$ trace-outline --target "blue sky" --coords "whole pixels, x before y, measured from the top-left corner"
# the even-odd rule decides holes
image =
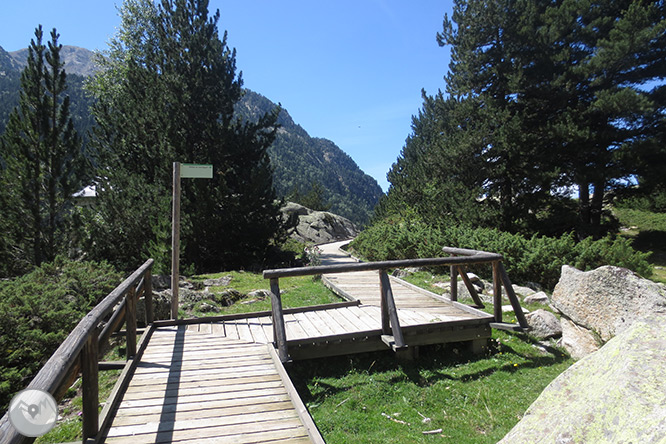
[[[435,36],[441,30],[444,13],[451,13],[452,1],[344,0],[329,1],[210,0],[210,10],[220,9],[219,31],[228,30],[228,45],[237,49],[237,68],[243,72],[244,86],[280,103],[311,136],[330,139],[353,158],[362,169],[376,179],[385,191],[388,186],[385,175],[398,156],[411,129],[411,118],[421,107],[421,88],[431,95],[446,87],[443,78],[448,67],[449,50],[438,46]],[[119,23],[116,7],[122,0],[78,0],[72,1],[42,0],[25,0],[18,2],[4,2],[0,9],[0,46],[9,51],[27,47],[37,25],[42,24],[46,32],[56,26],[62,44],[103,50]]]

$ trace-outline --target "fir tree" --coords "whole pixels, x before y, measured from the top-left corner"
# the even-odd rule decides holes
[[[102,182],[99,211],[102,222],[94,227],[97,239],[115,240],[111,245],[124,246],[122,250],[101,245],[105,255],[122,262],[128,256],[137,259],[149,255],[148,244],[155,251],[160,249],[155,240],[165,238],[159,227],[168,227],[163,220],[170,217],[164,201],[171,196],[171,162],[213,164],[213,180],[182,180],[182,231],[184,263],[201,270],[246,266],[264,259],[271,243],[283,232],[273,189],[270,164],[266,151],[274,139],[278,109],[254,122],[244,122],[234,116],[234,106],[242,96],[242,78],[236,74],[235,52],[226,45],[226,33],[220,38],[217,28],[219,12],[209,17],[207,0],[165,0],[158,6],[147,0],[127,0],[121,10],[122,23],[118,35],[111,43],[109,57],[102,61],[106,69],[93,80],[91,89],[98,99],[95,112],[97,122],[96,143],[101,155],[100,178]],[[158,199],[155,205],[148,203],[154,198]]]
[[[42,42],[43,31],[39,25],[28,51],[27,65],[21,76],[20,104],[12,114],[2,138],[2,157],[4,165],[1,179],[5,188],[2,219],[5,255],[11,260],[12,272],[18,272],[51,260],[71,244],[76,228],[73,207],[73,195],[85,184],[86,162],[78,136],[74,130],[69,112],[69,100],[65,93],[66,76],[60,56],[59,36],[54,28],[47,48]]]

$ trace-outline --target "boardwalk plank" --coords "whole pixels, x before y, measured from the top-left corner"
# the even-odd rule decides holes
[[[300,324],[300,321],[296,318],[294,314],[285,314],[285,321],[286,335],[288,340],[302,339],[310,336],[303,328]]]
[[[195,431],[176,431],[166,439],[155,433],[113,438],[106,441],[110,443],[145,444],[168,442],[227,442],[237,444],[244,444],[284,442],[309,442],[306,433],[300,429],[298,420],[291,420],[271,421],[245,425],[244,430],[240,431],[225,426],[211,427]]]

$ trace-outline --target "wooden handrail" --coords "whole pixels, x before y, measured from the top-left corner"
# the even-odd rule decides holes
[[[149,259],[110,293],[81,320],[37,374],[26,388],[37,389],[49,392],[58,400],[64,392],[63,385],[70,381],[72,373],[78,373],[77,361],[84,370],[84,374],[90,374],[90,387],[94,386],[97,378],[97,363],[87,362],[81,358],[82,354],[96,358],[100,325],[120,302],[130,293],[135,293],[137,283],[144,279],[144,283],[150,281],[150,276],[153,260]],[[19,443],[32,442],[35,438],[27,438],[19,434],[10,424],[7,412],[0,420],[0,437],[3,443]],[[94,432],[98,414],[97,407],[98,403],[91,399],[89,394],[84,402],[84,406],[89,405],[91,410],[94,403],[94,411],[84,411],[84,442],[87,434]],[[127,302],[124,309],[128,311]],[[96,396],[96,391],[92,396]]]
[[[503,260],[502,256],[498,254],[477,251],[472,255],[456,257],[432,258],[424,258],[370,262],[365,262],[349,264],[329,265],[319,266],[264,270],[263,275],[265,279],[301,276],[325,274],[330,274],[388,269],[412,267],[463,265],[490,263]],[[476,251],[470,250],[456,249],[466,251]]]
[[[438,258],[424,258],[318,266],[264,270],[263,275],[264,279],[270,279],[274,340],[280,359],[284,362],[289,359],[285,325],[283,317],[281,298],[279,292],[279,278],[290,277],[368,271],[379,271],[380,276],[382,327],[383,336],[392,331],[395,348],[406,348],[401,330],[393,296],[386,270],[399,268],[435,266],[449,266],[451,275],[451,301],[457,301],[457,275],[460,274],[474,301],[480,307],[484,306],[465,271],[464,266],[478,264],[491,264],[493,269],[494,319],[498,329],[502,321],[501,290],[503,285],[512,305],[520,328],[525,329],[529,327],[502,262],[504,258],[499,254],[476,250],[450,247],[443,247],[442,251],[453,256]]]

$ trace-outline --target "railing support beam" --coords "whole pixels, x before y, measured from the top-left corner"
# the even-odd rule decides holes
[[[136,355],[136,344],[137,340],[136,335],[136,292],[134,287],[132,286],[125,295],[125,310],[126,332],[126,350],[127,360],[129,360]]]
[[[460,275],[464,283],[474,302],[478,307],[483,308],[485,307],[478,294],[474,286],[469,278],[465,269],[462,265],[455,268],[457,268]]]
[[[146,325],[152,324],[154,320],[154,312],[152,298],[152,270],[149,268],[146,272],[144,279],[144,298],[145,310],[146,320],[145,318]]]
[[[270,278],[271,297],[272,309],[273,339],[277,349],[280,360],[284,363],[290,360],[289,359],[286,336],[286,330],[285,325],[278,278]]]
[[[454,302],[458,300],[457,290],[458,290],[457,286],[457,282],[458,268],[456,265],[451,265],[450,268],[450,300]]]
[[[494,319],[496,323],[502,323],[502,290],[500,273],[499,268],[501,262],[497,261],[492,263],[493,285],[493,289]]]
[[[397,310],[392,291],[389,277],[385,270],[380,270],[381,305],[386,308],[391,329],[396,349],[404,348],[407,346],[400,325]],[[384,334],[389,334],[384,331],[385,322],[384,315],[384,308],[382,308],[382,330]]]
[[[500,277],[506,291],[509,300],[516,316],[516,319],[521,327],[526,329],[529,328],[529,324],[528,324],[517,296],[513,289],[512,284],[504,267],[501,261],[498,265],[498,269]]]
[[[98,412],[99,398],[98,341],[98,331],[96,328],[88,338],[81,352],[82,383],[83,413],[82,411],[83,422],[82,427],[83,443],[89,438],[95,437],[99,431]]]

